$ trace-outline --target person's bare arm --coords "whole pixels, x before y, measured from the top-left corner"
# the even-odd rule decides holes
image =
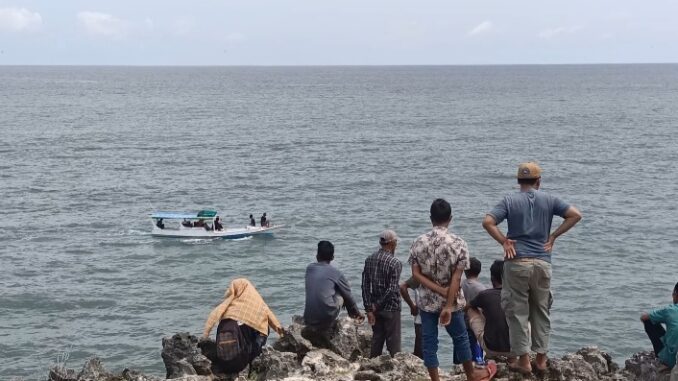
[[[448,288],[439,285],[427,277],[422,273],[419,265],[415,263],[416,264],[412,264],[412,273],[415,278],[420,284],[429,289],[441,295],[446,297],[448,292]]]
[[[510,259],[514,258],[516,254],[514,245],[515,241],[510,239],[503,234],[499,229],[493,216],[488,214],[484,218],[482,225],[484,229],[488,232],[488,234],[500,244],[502,245],[504,252],[505,258]]]
[[[447,326],[451,322],[452,312],[456,303],[457,296],[459,292],[461,281],[462,274],[464,269],[460,265],[454,268],[451,282],[448,293],[446,297],[446,302],[440,315],[440,325]]]
[[[400,287],[400,293],[403,299],[410,308],[411,314],[411,315],[416,316],[418,311],[418,307],[416,305],[412,300],[408,292],[408,287],[406,283],[402,283],[399,287]]]
[[[562,224],[550,235],[548,240],[544,246],[545,251],[550,253],[552,251],[555,240],[560,236],[571,229],[574,226],[583,218],[580,212],[577,208],[571,206],[566,212]]]

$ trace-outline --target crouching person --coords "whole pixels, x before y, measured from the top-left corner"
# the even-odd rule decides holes
[[[678,356],[678,283],[676,283],[672,295],[672,304],[654,310],[649,313],[642,313],[641,320],[644,324],[646,332],[653,346],[654,351],[661,364],[660,372],[668,370],[675,367]],[[666,325],[666,330],[662,325]]]
[[[470,327],[478,342],[488,357],[496,357],[500,356],[508,358],[509,363],[513,364],[515,361],[515,357],[511,356],[509,330],[504,311],[501,306],[502,278],[504,265],[504,261],[500,260],[495,260],[490,269],[491,277],[493,288],[480,291],[470,302],[466,307],[466,311],[469,318]]]
[[[215,308],[208,316],[203,333],[203,338],[207,338],[214,326],[218,324],[216,336],[216,343],[218,363],[216,367],[219,373],[231,374],[240,372],[246,367],[260,354],[269,334],[270,327],[282,337],[283,331],[281,324],[252,284],[246,279],[240,278],[232,281],[225,295],[224,301]]]

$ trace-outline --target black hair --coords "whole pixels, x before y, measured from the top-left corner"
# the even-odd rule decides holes
[[[674,291],[673,292],[677,294],[678,294],[678,284],[677,282],[674,288]]]
[[[450,204],[445,200],[440,198],[433,201],[430,210],[430,217],[433,224],[442,224],[450,220],[452,216]]]
[[[519,178],[518,180],[518,184],[525,185],[535,185],[539,179],[540,178],[528,179],[523,179]]]
[[[334,247],[332,243],[328,241],[323,241],[318,242],[318,247],[316,259],[319,261],[332,261],[334,258]]]
[[[503,275],[504,261],[502,260],[495,260],[491,266],[490,268],[491,280],[495,283],[502,284]]]
[[[480,274],[482,266],[481,261],[474,257],[471,257],[469,263],[470,261],[470,265],[469,269],[465,270],[464,272],[467,278],[471,276],[477,277]]]
[[[248,216],[251,218],[254,216],[251,214]]]

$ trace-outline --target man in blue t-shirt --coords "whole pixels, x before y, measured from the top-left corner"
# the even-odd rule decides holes
[[[483,227],[503,247],[505,259],[504,280],[501,297],[509,328],[510,344],[513,354],[520,358],[510,368],[525,374],[531,373],[532,369],[529,356],[530,348],[537,353],[535,365],[540,372],[546,369],[550,324],[549,314],[551,294],[550,290],[551,278],[551,253],[555,240],[574,226],[582,218],[579,211],[556,197],[539,190],[541,179],[541,168],[534,162],[520,164],[517,176],[521,191],[509,194],[487,214],[483,222]],[[551,234],[551,225],[554,214],[565,219],[563,223]],[[508,230],[506,236],[496,226],[507,219]],[[527,335],[531,324],[531,340]]]

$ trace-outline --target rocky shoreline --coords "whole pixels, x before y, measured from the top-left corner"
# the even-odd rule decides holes
[[[304,328],[298,318],[288,329],[289,333],[271,346],[266,346],[261,356],[254,360],[249,370],[245,370],[239,375],[229,375],[215,374],[211,365],[216,353],[214,340],[201,341],[188,333],[179,333],[163,339],[161,355],[166,368],[166,379],[178,381],[264,381],[268,380],[289,381],[348,381],[355,380],[378,381],[425,381],[429,379],[421,360],[409,353],[399,353],[393,358],[387,355],[368,360],[371,332],[347,318],[341,318],[333,329],[332,339],[328,341]],[[498,360],[499,370],[494,380],[502,381],[535,380],[558,381],[670,381],[670,373],[657,373],[658,363],[651,352],[639,352],[626,360],[623,369],[607,354],[592,345],[558,359],[550,359],[547,373],[527,377],[510,371]],[[90,358],[79,372],[58,366],[50,367],[48,381],[159,381],[165,379],[126,369],[119,374],[108,373],[98,358]],[[441,379],[448,381],[465,381],[466,377],[458,366],[448,371],[441,372]]]

